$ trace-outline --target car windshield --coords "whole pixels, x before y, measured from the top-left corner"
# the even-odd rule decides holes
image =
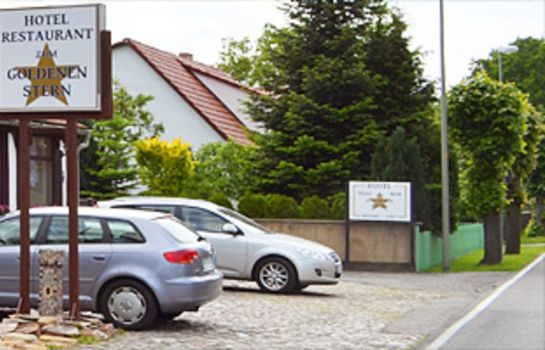
[[[201,240],[201,236],[186,226],[177,219],[170,217],[163,217],[156,220],[156,222],[168,232],[177,240],[182,243],[193,242]]]
[[[271,230],[257,223],[251,219],[235,211],[225,208],[219,208],[219,211],[223,214],[231,218],[235,219],[244,223],[263,232],[264,233],[273,233]]]

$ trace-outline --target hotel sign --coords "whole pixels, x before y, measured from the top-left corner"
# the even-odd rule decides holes
[[[356,221],[380,221],[403,222],[411,222],[411,187],[409,182],[361,182],[351,181],[349,184],[349,219]]]
[[[78,6],[16,9],[0,10],[0,113],[12,112],[19,113],[46,112],[101,111],[100,84],[100,33],[105,28],[104,17],[105,10],[103,5],[83,5]]]

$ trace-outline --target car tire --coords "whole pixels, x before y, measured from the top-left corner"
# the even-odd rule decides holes
[[[163,313],[159,315],[159,318],[162,320],[167,321],[171,321],[182,315],[183,312],[178,312],[176,313]]]
[[[255,276],[257,283],[262,290],[271,293],[290,293],[297,289],[298,285],[298,278],[297,273],[290,261],[280,257],[269,257],[260,261],[256,268],[256,272]]]
[[[101,295],[100,302],[100,309],[107,321],[112,323],[116,326],[128,330],[137,330],[148,329],[152,326],[158,315],[158,306],[154,296],[147,286],[137,281],[129,279],[120,279],[112,282],[106,287]]]
[[[310,285],[308,284],[300,284],[297,288],[298,291],[302,291],[308,287]]]

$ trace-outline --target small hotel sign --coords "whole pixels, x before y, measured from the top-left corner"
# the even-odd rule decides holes
[[[104,7],[100,5],[84,5],[79,6],[0,10],[0,112],[14,112],[18,113],[41,112],[100,111],[100,33],[104,28]]]
[[[349,216],[350,220],[359,221],[380,221],[407,222],[411,222],[411,188],[409,182],[361,182],[351,181],[349,184]]]

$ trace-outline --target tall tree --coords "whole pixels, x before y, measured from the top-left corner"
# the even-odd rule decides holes
[[[249,107],[250,114],[270,132],[255,137],[262,153],[258,164],[261,180],[258,185],[261,190],[273,193],[282,193],[298,198],[314,195],[323,197],[343,190],[346,180],[367,178],[370,173],[370,156],[378,140],[389,134],[402,122],[411,132],[431,125],[431,113],[424,113],[432,100],[430,84],[421,78],[421,66],[417,52],[408,50],[408,41],[403,35],[405,26],[399,15],[388,9],[384,0],[326,1],[293,1],[286,2],[284,9],[290,20],[288,27],[281,29],[269,26],[257,47],[256,57],[266,58],[249,75],[270,93],[254,97]]]
[[[95,122],[92,129],[92,140],[91,147],[87,150],[95,160],[91,165],[88,161],[88,167],[81,170],[89,174],[90,180],[82,190],[82,195],[88,196],[98,199],[106,199],[128,194],[137,184],[138,178],[138,169],[134,166],[135,142],[147,136],[156,136],[163,132],[163,125],[154,123],[153,117],[146,108],[147,103],[152,100],[151,96],[142,95],[132,96],[119,84],[115,82],[113,98],[113,115],[112,119]]]
[[[496,264],[502,261],[502,244],[500,238],[498,225],[499,221],[499,210],[505,203],[506,190],[505,179],[515,160],[517,155],[523,151],[523,136],[526,129],[524,114],[524,96],[513,84],[502,84],[491,79],[485,72],[476,74],[453,88],[449,97],[450,122],[453,139],[458,143],[466,158],[467,170],[467,201],[476,216],[483,218],[485,229],[485,252],[482,264]]]
[[[515,83],[520,90],[527,93],[530,103],[536,106],[538,110],[545,111],[545,80],[540,78],[545,74],[545,40],[530,37],[517,39],[513,44],[519,50],[509,53],[501,53],[502,63],[503,80]],[[527,175],[532,171],[535,164],[535,156],[534,152],[537,146],[539,130],[537,126],[540,122],[535,119],[540,117],[529,104],[527,115],[529,127],[525,135],[525,148],[522,153],[518,155],[516,161],[507,178],[509,206],[507,212],[507,218],[505,230],[506,246],[506,253],[520,253],[520,231],[521,207],[525,194],[523,183]],[[485,69],[491,77],[499,78],[499,50],[493,50],[486,59],[474,61],[474,72]],[[530,196],[535,192],[531,191]]]

